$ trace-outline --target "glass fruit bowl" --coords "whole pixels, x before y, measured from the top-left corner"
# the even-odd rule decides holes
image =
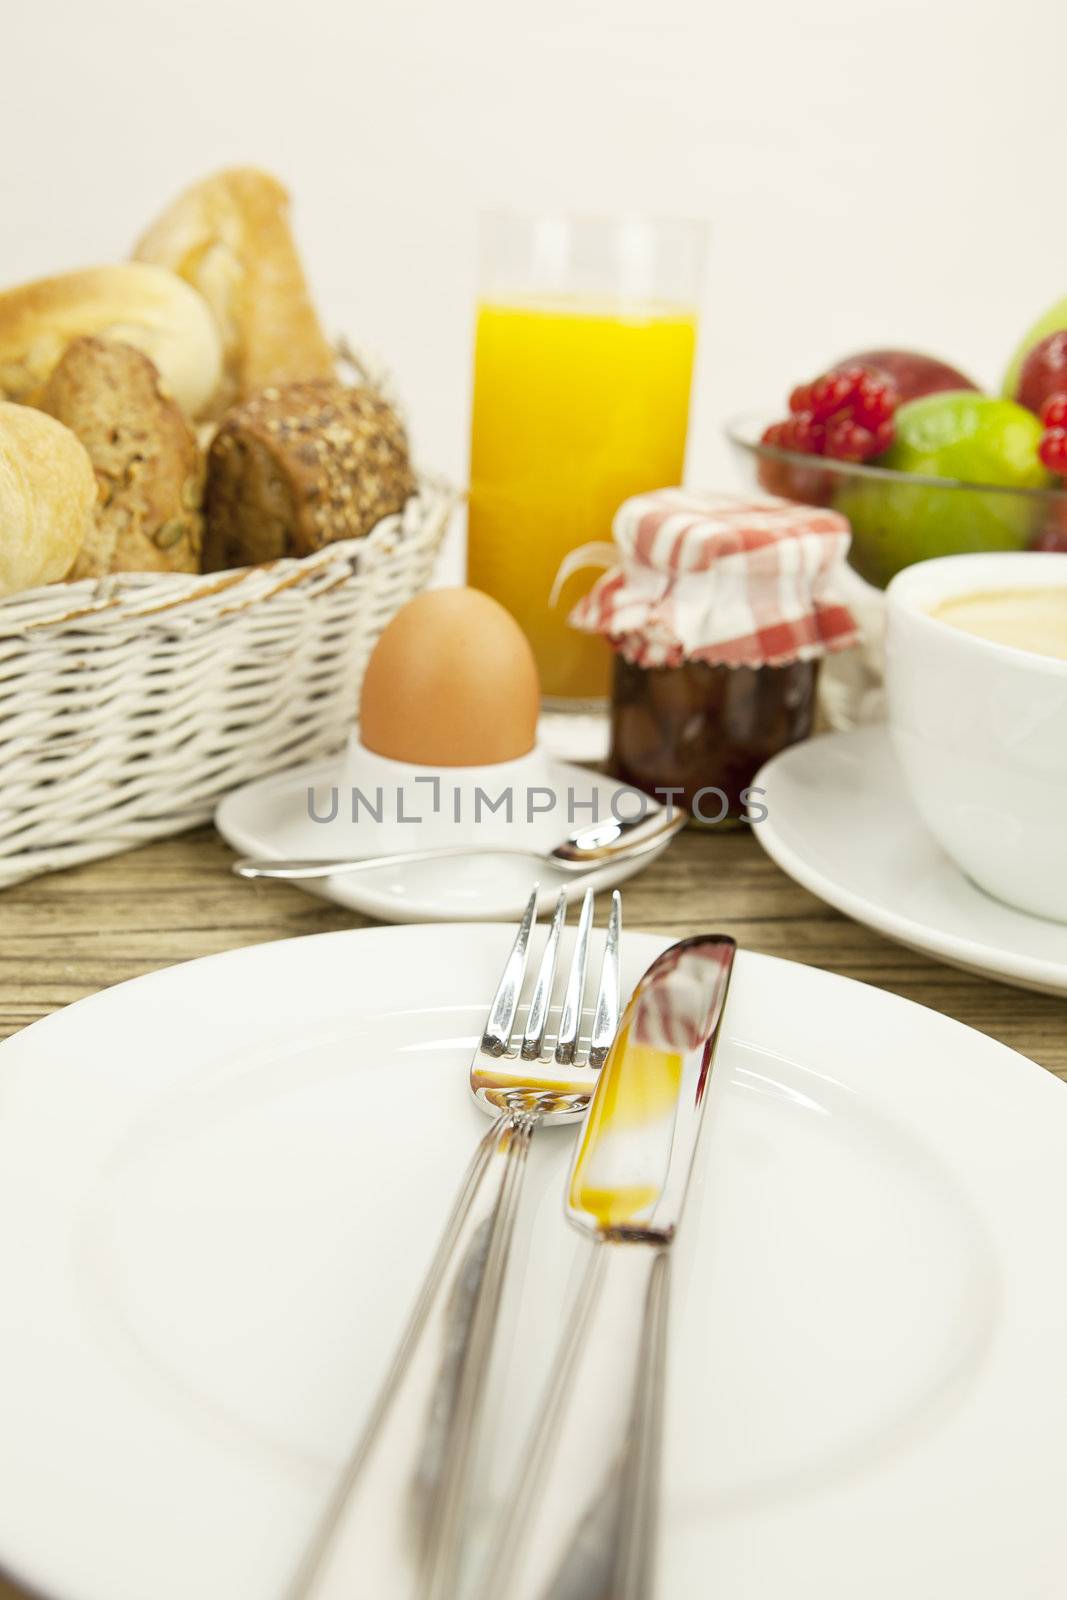
[[[769,414],[747,413],[726,424],[726,433],[750,480],[767,493],[806,504],[829,507],[846,516],[852,526],[851,565],[866,581],[883,588],[897,571],[917,561],[947,554],[1034,548],[1067,549],[1067,489],[1006,488],[947,478],[931,477],[804,454],[761,443],[762,432],[773,419]]]

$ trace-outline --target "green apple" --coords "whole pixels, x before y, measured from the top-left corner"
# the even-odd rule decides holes
[[[858,476],[844,482],[834,498],[834,507],[847,516],[853,528],[852,565],[869,581],[883,586],[901,567],[932,557],[960,552],[1025,548],[1040,517],[1039,507],[1014,490],[1044,488],[1053,481],[1036,453],[1043,428],[1033,414],[1015,403],[972,392],[947,392],[927,396],[901,406],[895,417],[895,442],[877,464],[901,476],[897,479]],[[964,487],[945,487],[915,480],[924,477],[962,480]],[[970,489],[966,484],[991,486]]]
[[[1050,335],[1067,328],[1067,298],[1058,302],[1033,324],[1019,345],[1005,375],[1002,391],[1005,397],[1014,400],[1018,398],[1021,370],[1028,355],[1036,344]]]

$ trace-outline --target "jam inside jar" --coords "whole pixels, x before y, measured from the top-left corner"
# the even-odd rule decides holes
[[[737,825],[746,814],[742,794],[767,759],[810,734],[814,717],[819,661],[795,661],[779,666],[732,666],[691,660],[676,666],[644,667],[615,656],[609,769],[616,778],[666,801],[663,791],[673,790],[673,801],[691,811],[698,825]]]

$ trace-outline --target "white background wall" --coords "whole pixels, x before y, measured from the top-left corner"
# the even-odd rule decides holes
[[[1067,293],[1067,188],[1065,182],[1067,11],[1055,0],[527,0],[309,0],[185,0],[168,13],[144,0],[20,0],[7,6],[0,119],[3,250],[0,274],[10,280],[122,255],[147,219],[185,182],[221,164],[247,160],[278,170],[295,192],[299,234],[326,320],[388,356],[410,404],[421,460],[458,475],[465,465],[476,215],[485,203],[706,214],[714,228],[690,452],[690,478],[708,483],[729,473],[719,422],[732,411],[774,400],[792,383],[863,343],[908,343],[944,355],[994,382],[1022,328],[1049,302]]]

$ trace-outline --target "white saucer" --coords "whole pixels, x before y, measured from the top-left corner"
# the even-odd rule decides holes
[[[598,891],[620,884],[657,858],[669,841],[640,858],[576,876],[520,857],[491,853],[338,877],[298,886],[377,920],[397,923],[518,919],[534,881],[540,882],[539,910],[550,910],[561,888],[567,887],[569,900],[579,899],[589,885]],[[379,850],[373,821],[365,816],[354,823],[345,812],[346,787],[342,756],[330,761],[303,766],[251,783],[229,795],[216,810],[216,825],[227,842],[240,854],[268,858],[369,855]],[[622,786],[614,779],[549,758],[549,781],[561,799],[553,812],[514,822],[514,843],[523,848],[549,851],[575,826],[612,816],[612,801]],[[338,786],[342,798],[335,821],[317,822],[310,817],[309,790],[314,792],[314,811],[325,818],[331,811],[331,786]],[[406,845],[412,849],[441,844],[442,839],[424,840],[415,824]],[[563,797],[571,791],[576,799],[573,821]],[[632,815],[629,793],[619,810]],[[588,804],[596,793],[598,810],[595,819]],[[663,809],[649,798],[648,815]]]
[[[767,818],[752,829],[771,858],[796,881],[829,904],[900,943],[977,974],[1048,993],[1067,994],[1067,925],[1031,916],[992,899],[972,883],[943,852],[924,827],[909,798],[884,725],[821,737],[796,745],[766,764],[753,783],[766,790]]]

